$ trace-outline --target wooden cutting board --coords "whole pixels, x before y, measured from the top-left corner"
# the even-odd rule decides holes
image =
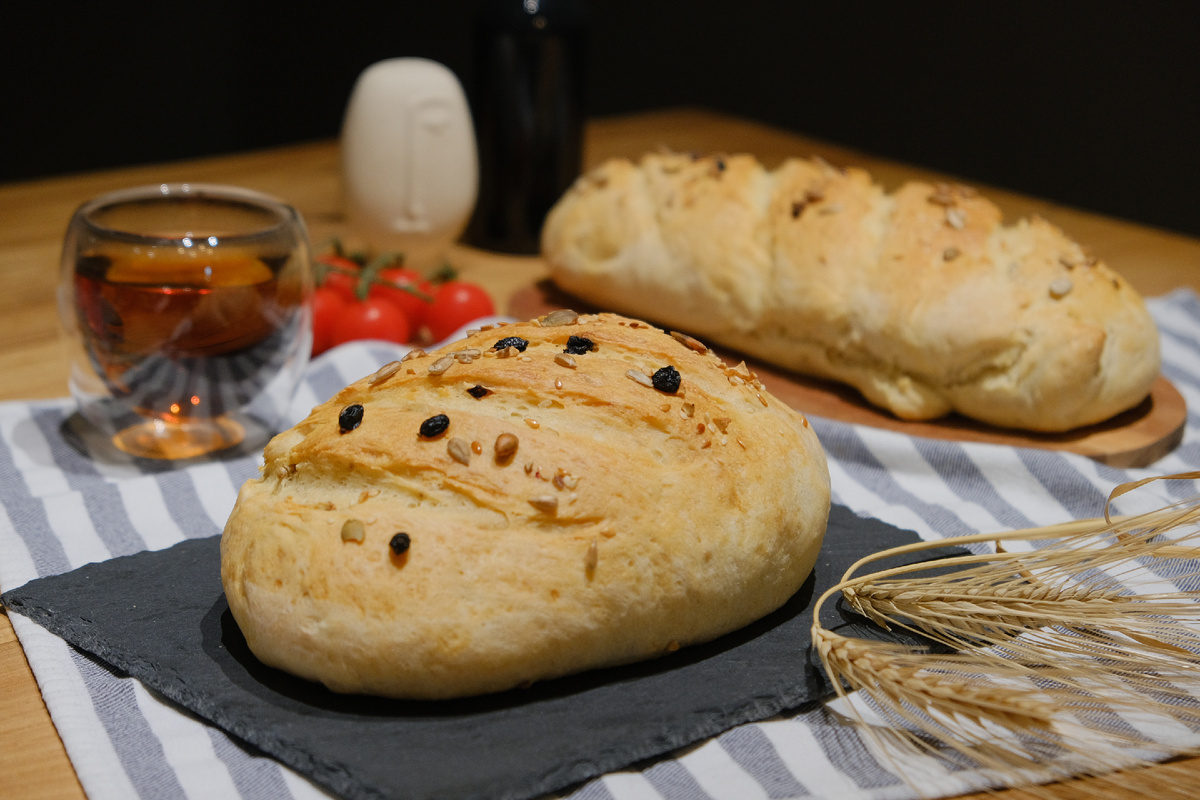
[[[719,347],[712,348],[729,364],[744,360],[773,395],[790,406],[806,414],[901,432],[909,435],[935,439],[976,442],[1074,452],[1118,468],[1147,466],[1172,451],[1182,439],[1188,411],[1183,397],[1171,383],[1160,375],[1147,399],[1137,406],[1103,423],[1056,434],[1014,431],[990,426],[955,414],[934,421],[907,422],[867,403],[856,390],[845,385],[795,374]],[[596,310],[584,302],[558,290],[546,279],[533,285],[520,288],[509,298],[508,313],[519,318],[532,318],[562,307],[582,312]]]

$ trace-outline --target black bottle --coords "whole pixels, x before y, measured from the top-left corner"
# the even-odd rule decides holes
[[[588,20],[586,7],[580,0],[481,0],[476,19],[472,90],[470,94],[480,161],[479,199],[465,238],[471,245],[491,250],[526,254],[538,252],[540,231],[546,213],[580,173],[581,166]]]

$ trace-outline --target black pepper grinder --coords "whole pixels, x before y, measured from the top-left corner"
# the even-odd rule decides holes
[[[467,242],[481,248],[511,253],[538,253],[540,232],[546,213],[578,176],[581,168],[587,41],[589,25],[587,10],[582,0],[481,0],[476,19],[471,100],[479,154],[480,177],[478,201],[466,235]]]

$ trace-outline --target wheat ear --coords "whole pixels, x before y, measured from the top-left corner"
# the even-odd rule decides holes
[[[853,575],[874,560],[1001,538],[992,533],[894,548],[863,559],[816,602],[813,642],[836,691],[845,698],[851,689],[883,724],[868,724],[857,703],[847,703],[857,724],[882,752],[922,754],[976,768],[984,784],[1029,786],[1073,775],[1103,776],[1115,769],[1137,766],[1171,754],[1200,752],[1200,733],[1164,744],[1138,726],[1124,723],[1120,714],[1200,731],[1200,590],[1178,589],[1131,594],[1126,587],[1142,581],[1186,581],[1200,575],[1200,498],[1141,515],[1100,518],[1003,534],[1003,540],[1036,543],[1029,551],[968,555]],[[898,627],[919,633],[952,653],[847,637],[820,626],[819,607],[839,592],[849,607],[886,629]],[[1099,798],[1110,785],[1102,777],[1089,791]],[[903,757],[891,759],[897,772],[907,778]],[[1123,484],[1109,500],[1131,489]]]

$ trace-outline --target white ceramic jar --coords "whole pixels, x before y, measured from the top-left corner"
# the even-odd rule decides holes
[[[435,61],[417,58],[398,58],[379,62],[367,68],[357,79],[347,107],[342,130],[343,188],[349,226],[376,252],[403,252],[405,264],[424,271],[441,265],[447,247],[461,235],[475,205],[478,189],[478,158],[471,115],[462,86],[452,71]]]

